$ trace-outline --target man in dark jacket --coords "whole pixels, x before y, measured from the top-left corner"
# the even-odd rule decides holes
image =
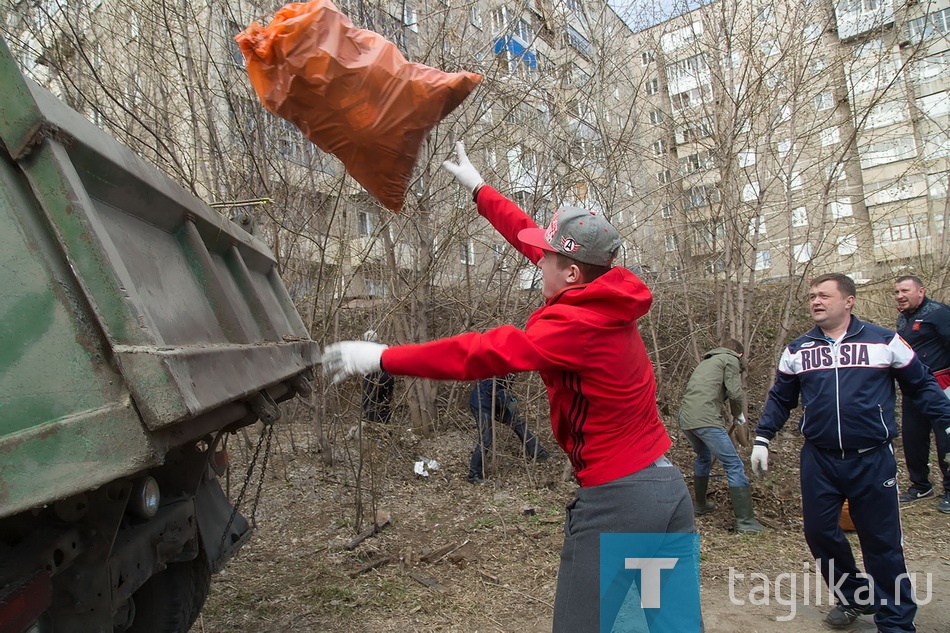
[[[367,421],[388,424],[392,417],[392,403],[395,385],[395,377],[383,370],[378,370],[363,375],[361,380],[362,394],[361,402],[364,416]],[[373,330],[369,330],[363,334],[363,341],[379,342],[379,335]]]
[[[895,284],[895,298],[900,314],[897,320],[896,331],[914,350],[918,357],[935,377],[940,387],[950,391],[950,307],[927,297],[925,288],[919,277],[907,275],[898,278]],[[903,447],[908,475],[912,485],[899,499],[903,504],[934,496],[934,490],[929,478],[930,436],[935,435],[939,467],[942,474],[943,494],[938,504],[938,511],[950,514],[950,466],[947,462],[950,440],[942,434],[936,420],[925,416],[906,395],[902,403],[902,431]]]
[[[743,343],[729,338],[722,346],[709,350],[692,373],[683,396],[678,422],[696,454],[694,469],[695,514],[702,515],[715,509],[716,505],[706,499],[713,455],[721,462],[726,473],[734,513],[736,517],[736,531],[740,533],[759,533],[765,529],[754,517],[750,484],[744,472],[744,466],[726,429],[722,405],[728,401],[734,418],[739,425],[746,424],[743,412],[744,400],[740,372],[740,360],[744,351]]]
[[[537,438],[527,427],[523,419],[518,415],[517,400],[510,390],[514,375],[509,373],[503,377],[487,379],[477,382],[470,396],[469,407],[476,421],[478,432],[478,442],[471,455],[468,482],[478,484],[485,482],[484,461],[485,455],[493,444],[495,427],[494,422],[498,421],[510,427],[520,439],[527,456],[532,459],[543,460],[550,457],[550,453],[543,448]]]
[[[905,563],[899,510],[896,462],[891,440],[897,436],[895,379],[904,393],[926,415],[934,419],[944,433],[950,430],[950,402],[911,348],[897,333],[859,320],[851,314],[857,292],[852,279],[838,273],[821,275],[812,280],[809,293],[809,308],[816,327],[790,343],[784,351],[758,427],[751,460],[753,470],[763,477],[768,467],[769,445],[801,400],[802,413],[798,430],[804,438],[800,459],[804,536],[828,586],[834,590],[838,603],[824,621],[835,628],[849,627],[859,615],[874,613],[879,633],[915,632],[914,619],[917,607]],[[845,499],[860,541],[867,576],[858,570],[849,542],[838,524]]]

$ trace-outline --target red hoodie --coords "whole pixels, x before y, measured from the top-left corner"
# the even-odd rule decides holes
[[[538,371],[547,388],[552,429],[559,446],[568,454],[581,487],[599,485],[639,471],[663,455],[671,443],[656,409],[654,373],[636,323],[648,310],[653,299],[648,287],[626,268],[615,267],[591,283],[566,287],[531,315],[524,330],[508,324],[482,333],[469,333],[424,344],[396,346],[383,351],[382,365],[388,373],[437,379],[476,380],[513,372]],[[478,209],[507,240],[535,264],[543,254],[542,250],[522,244],[516,236],[520,230],[538,225],[509,200],[487,186],[478,191]]]

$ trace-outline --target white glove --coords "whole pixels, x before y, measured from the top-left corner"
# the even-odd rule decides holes
[[[744,426],[746,423],[745,415],[740,413],[739,415],[735,417],[735,423],[739,426]]]
[[[756,443],[753,447],[751,457],[751,465],[754,473],[763,479],[766,475],[768,470],[768,459],[769,453],[768,446],[757,442],[763,441],[768,442],[767,439],[756,437]]]
[[[325,349],[321,360],[323,365],[324,374],[332,378],[333,383],[337,383],[352,375],[365,374],[381,370],[381,355],[388,345],[364,341],[343,341],[332,344]]]
[[[475,189],[484,182],[481,176],[468,159],[465,150],[463,142],[456,141],[455,152],[458,163],[447,160],[443,162],[443,167],[452,174],[461,185],[467,189],[470,193],[474,193]]]

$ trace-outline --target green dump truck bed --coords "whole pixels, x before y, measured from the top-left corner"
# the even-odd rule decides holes
[[[0,518],[38,507],[163,462],[167,450],[234,423],[275,415],[274,402],[302,390],[319,354],[278,275],[275,259],[262,241],[226,219],[40,87],[21,76],[4,44],[0,57],[0,138],[4,147],[0,155]]]

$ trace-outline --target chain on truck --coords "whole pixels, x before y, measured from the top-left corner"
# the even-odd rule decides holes
[[[209,592],[210,579],[249,537],[252,527],[238,509],[259,492],[273,427],[280,415],[278,403],[298,395],[306,398],[319,353],[277,272],[275,259],[261,239],[226,219],[21,74],[4,42],[0,40],[0,347],[0,632],[188,631]],[[225,439],[231,432],[260,420],[265,425],[233,506],[218,481],[228,468]]]

